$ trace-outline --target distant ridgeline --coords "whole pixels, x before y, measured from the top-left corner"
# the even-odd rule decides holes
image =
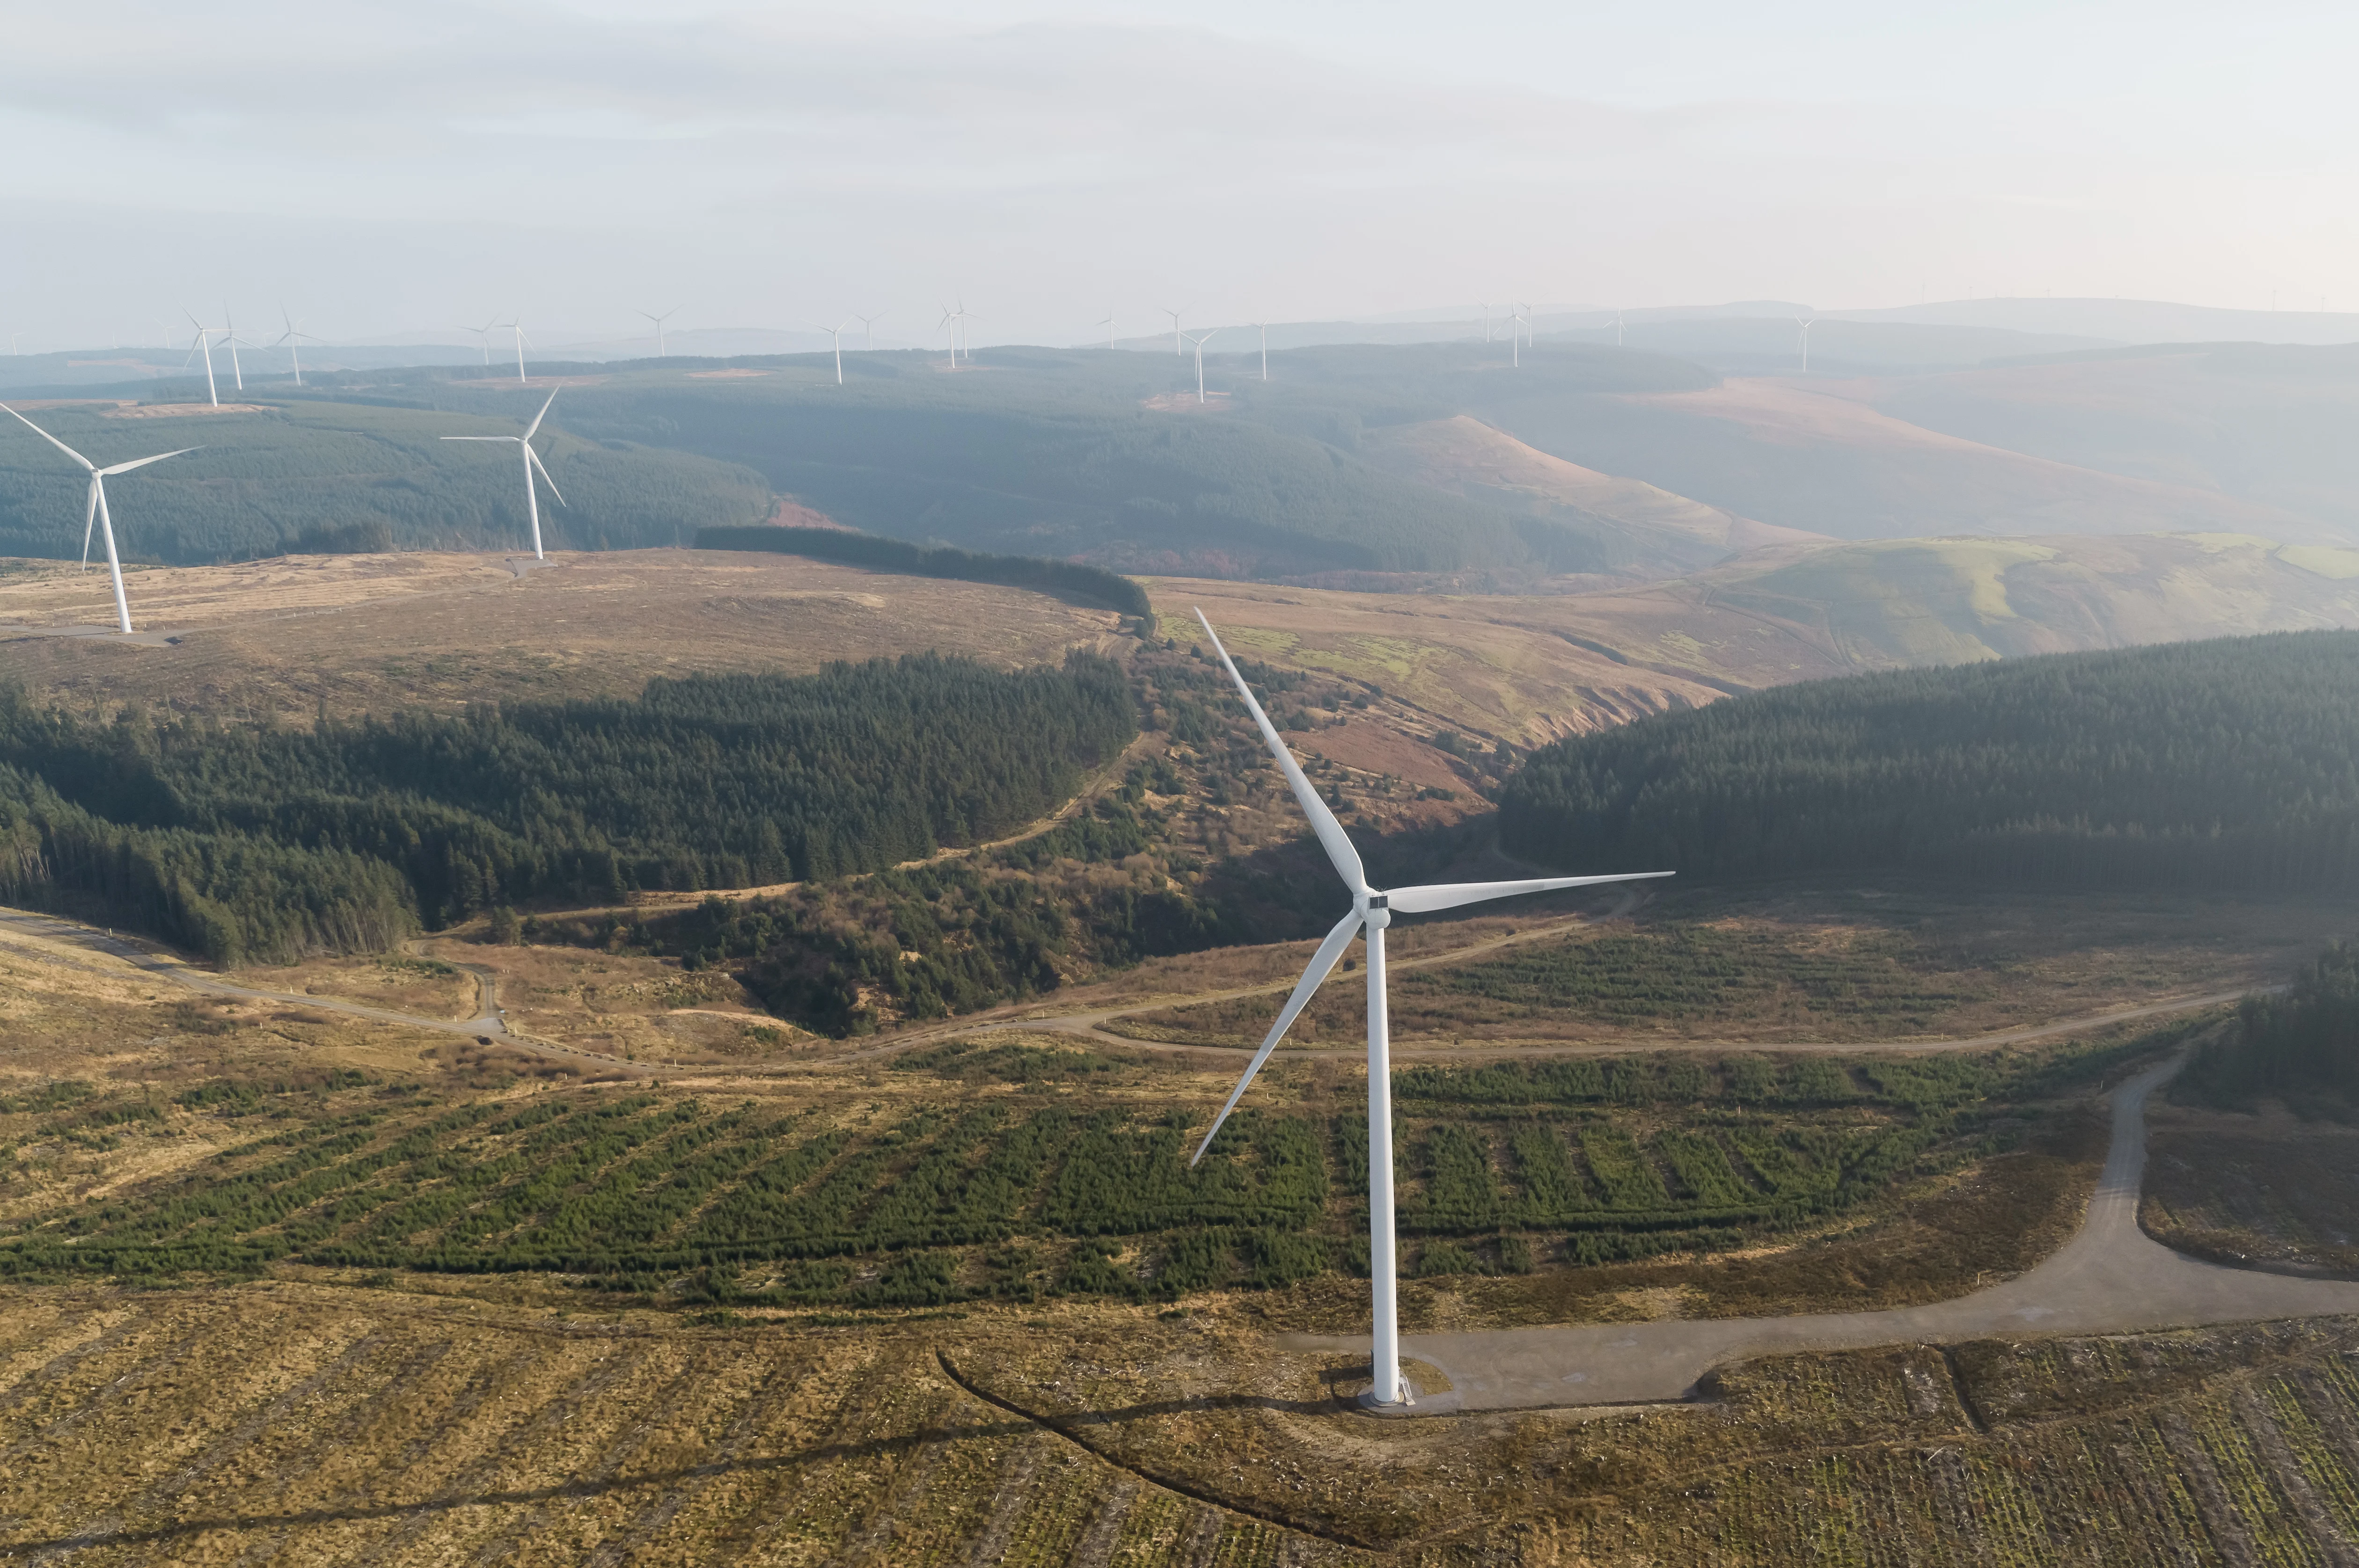
[[[1601,871],[1662,868],[1725,877],[1888,870],[1962,876],[2054,887],[2343,890],[2359,887],[2359,632],[2276,635],[1872,675],[1786,686],[1557,744],[1536,753],[1504,789],[1499,821],[1505,846],[1543,863]]]
[[[1136,707],[1118,665],[1077,653],[1061,666],[1008,673],[935,654],[832,667],[816,676],[707,676],[651,681],[641,698],[480,708],[462,716],[408,713],[301,732],[229,730],[204,722],[93,724],[31,706],[18,690],[0,689],[0,898],[101,917],[191,948],[224,964],[382,947],[419,924],[441,926],[486,907],[542,893],[618,899],[632,887],[742,887],[873,869],[1016,828],[1069,799],[1087,768],[1114,755],[1136,734]]]
[[[1038,557],[979,553],[951,547],[931,547],[842,529],[762,526],[705,528],[696,537],[697,549],[785,553],[868,567],[908,575],[1023,587],[1082,597],[1133,615],[1153,613],[1146,591],[1128,578],[1099,567]]]
[[[2359,943],[2336,942],[2297,977],[2288,994],[2246,997],[2237,1018],[2223,1037],[2200,1048],[2172,1089],[2174,1099],[2242,1106],[2263,1095],[2284,1098],[2305,1115],[2322,1112],[2347,1122],[2359,1111]]]

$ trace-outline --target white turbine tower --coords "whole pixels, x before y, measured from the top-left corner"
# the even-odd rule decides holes
[[[855,316],[852,318],[861,321],[864,327],[864,351],[870,351],[874,350],[873,332],[873,322],[889,312],[879,312],[872,316]]]
[[[1614,311],[1617,347],[1624,345],[1625,322],[1623,310],[1617,309]]]
[[[455,330],[478,334],[484,366],[490,364],[488,346],[490,334],[500,326],[495,317],[481,327],[462,326]]]
[[[289,350],[295,383],[299,387],[302,385],[299,362],[299,343],[303,342],[320,343],[323,341],[301,332],[298,324],[288,319],[282,307],[282,318],[286,329],[279,339],[276,340],[272,346],[286,346]]]
[[[1199,384],[1199,401],[1201,406],[1206,401],[1204,381],[1202,349],[1204,343],[1221,329],[1211,329],[1200,334],[1187,334],[1187,342],[1193,345],[1196,369]]]
[[[524,351],[529,341],[520,325],[520,315],[505,325],[514,332],[519,385],[529,385],[525,367]]]
[[[1261,379],[1266,383],[1268,379],[1266,332],[1267,322],[1247,323],[1256,326],[1260,335]]]
[[[1511,349],[1511,364],[1513,367],[1520,367],[1520,349],[1524,336],[1529,330],[1528,305],[1519,305],[1513,308],[1510,318],[1514,325],[1514,335]]]
[[[565,505],[561,495],[530,443],[560,388],[554,388],[523,436],[447,436],[440,438],[446,441],[516,441],[521,447],[532,542],[537,560],[544,560],[534,478],[536,469],[541,480],[548,483],[559,505]]]
[[[219,408],[217,387],[210,356],[211,337],[213,330],[204,326],[190,314],[190,319],[197,332],[197,341],[183,366],[201,354],[203,357],[207,374],[209,397],[212,407]]]
[[[847,329],[850,323],[848,320],[832,328],[819,328],[818,330],[828,332],[832,338],[833,349],[835,376],[839,387],[843,385],[841,342],[842,333]]]
[[[101,468],[11,408],[6,411],[81,465],[91,476],[86,500],[86,521],[82,561],[86,569],[92,522],[102,526],[120,631],[126,636],[134,631],[128,612],[120,562],[103,483],[105,476],[118,474],[197,449],[183,449]]]
[[[1375,1408],[1396,1408],[1411,1402],[1402,1386],[1399,1363],[1389,1084],[1388,1029],[1384,934],[1394,913],[1429,913],[1504,897],[1672,875],[1667,872],[1547,878],[1514,882],[1431,885],[1381,891],[1369,887],[1359,856],[1341,825],[1299,768],[1200,610],[1199,618],[1352,900],[1352,909],[1328,933],[1190,1163],[1199,1162],[1223,1123],[1289,1027],[1338,963],[1354,934],[1363,934],[1366,944],[1370,1260],[1373,1303],[1372,1388],[1365,1399]]]
[[[1109,330],[1109,351],[1114,350],[1116,346],[1115,325],[1115,314],[1112,306],[1109,316],[1097,324],[1106,325]]]
[[[669,316],[678,312],[679,306],[659,315],[644,311],[636,311],[655,324],[658,345],[658,357],[666,356],[664,326]]]
[[[1799,331],[1800,355],[1800,370],[1806,374],[1809,369],[1809,333],[1810,326],[1814,323],[1816,318],[1795,317]]]
[[[222,331],[223,343],[229,346],[233,362],[234,382],[236,391],[243,393],[242,373],[237,350],[240,345],[255,346],[236,334],[228,309],[224,304],[224,327]]]
[[[1175,357],[1182,353],[1180,322],[1185,310],[1193,307],[1184,307],[1176,310],[1166,308],[1158,308],[1171,318],[1174,333]]]

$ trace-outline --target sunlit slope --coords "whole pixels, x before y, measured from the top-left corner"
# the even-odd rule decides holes
[[[1362,453],[1376,466],[1427,485],[1527,509],[1535,516],[1559,517],[1614,541],[1614,564],[1625,571],[1693,570],[1764,545],[1813,542],[1824,536],[1761,523],[1636,480],[1599,473],[1535,449],[1469,415],[1369,430],[1363,440]]]
[[[2023,536],[2208,531],[2255,533],[2276,539],[2340,541],[2339,528],[2278,506],[2186,485],[2103,472],[1928,430],[1843,394],[1842,384],[1761,379],[1731,380],[1709,390],[1592,398],[1576,405],[1525,401],[1497,411],[1502,429],[1537,448],[1584,466],[1640,479],[1696,500],[1771,524],[1850,539],[1913,538],[1951,534]]]
[[[120,547],[126,558],[183,564],[274,555],[293,548],[506,549],[528,549],[531,539],[516,447],[440,439],[446,436],[519,434],[549,390],[535,388],[480,402],[474,413],[308,398],[253,397],[223,413],[201,403],[149,405],[101,400],[28,406],[27,417],[100,464],[190,447],[188,455],[119,477],[107,489]],[[542,538],[550,548],[602,549],[677,543],[707,524],[756,522],[769,512],[768,488],[755,472],[661,445],[585,440],[569,429],[562,397],[535,443],[564,502],[541,495]],[[72,557],[82,549],[85,479],[70,459],[11,419],[0,431],[0,555]]]
[[[1149,583],[1167,636],[1190,632],[1190,606],[1201,604],[1234,642],[1267,659],[1373,681],[1451,724],[1526,744],[1610,727],[1645,714],[1700,705],[1725,693],[1845,673],[2281,630],[2359,626],[2359,552],[2223,534],[2100,538],[1909,539],[1767,549],[1685,578],[1601,593],[1555,595],[1402,595],[1165,579]]]
[[[2315,348],[2236,343],[2095,355],[1926,376],[1866,379],[1838,389],[1882,412],[1937,432],[2097,471],[2202,490],[2291,511],[2337,529],[2359,530],[2359,450],[2349,435],[2359,424],[2359,347]]]

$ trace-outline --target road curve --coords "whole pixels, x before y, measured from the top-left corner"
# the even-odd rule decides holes
[[[497,1005],[496,978],[486,967],[470,964],[455,965],[476,978],[482,1016],[462,1020],[415,1015],[326,997],[238,985],[128,939],[85,924],[38,912],[0,907],[0,938],[14,933],[76,946],[122,961],[152,976],[197,992],[243,1000],[272,1002],[471,1038],[492,1039],[529,1053],[557,1059],[591,1062],[639,1076],[653,1071],[636,1063],[544,1040],[509,1029]],[[87,965],[93,972],[103,973],[97,965]]]
[[[2359,1312],[2359,1282],[2305,1279],[2229,1268],[2188,1258],[2150,1239],[2136,1224],[2145,1150],[2144,1108],[2148,1094],[2180,1065],[2176,1059],[2122,1083],[2111,1094],[2111,1149],[2082,1225],[2064,1247],[2039,1265],[2003,1284],[1949,1301],[1887,1311],[1757,1318],[1527,1328],[1406,1336],[1402,1353],[1441,1368],[1454,1388],[1420,1398],[1416,1412],[1669,1402],[1691,1397],[1701,1377],[1713,1367],[1762,1356],[2015,1335],[2128,1333]],[[1278,1344],[1290,1349],[1368,1353],[1365,1338],[1285,1335]]]

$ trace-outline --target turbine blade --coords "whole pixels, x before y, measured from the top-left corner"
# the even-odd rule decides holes
[[[1676,873],[1665,871],[1540,879],[1495,883],[1429,885],[1391,890],[1386,896],[1389,907],[1397,912],[1425,913],[1501,898],[1593,885],[1670,877]]]
[[[528,456],[533,468],[538,472],[543,481],[547,483],[553,495],[560,506],[566,505],[560,493],[536,452],[527,442],[525,446],[525,450]]]
[[[125,473],[170,457],[183,454],[201,449],[191,448],[154,455],[93,471],[96,475],[112,475]]]
[[[1363,920],[1362,913],[1355,909],[1335,926],[1313,955],[1291,996],[1189,1163],[1191,1169],[1200,1161],[1225,1120],[1289,1027],[1335,966]]]
[[[445,436],[439,439],[446,441],[517,441],[523,438],[512,436]]]
[[[96,473],[96,468],[88,459],[40,428],[12,408],[7,408],[6,411],[78,463],[88,472]]]
[[[1200,608],[1199,618],[1258,727],[1330,859],[1355,896],[1369,891],[1362,861],[1335,817],[1310,785],[1234,665]]]
[[[528,441],[537,431],[558,394],[561,388],[553,388],[539,412],[530,425],[524,439]]]

